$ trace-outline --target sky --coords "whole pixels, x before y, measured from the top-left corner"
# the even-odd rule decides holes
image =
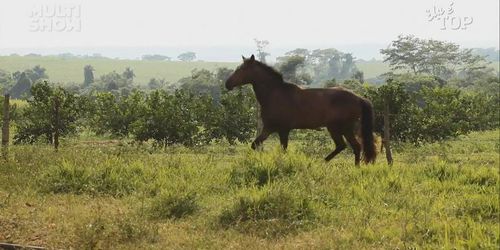
[[[466,47],[499,47],[499,0],[472,1],[468,0],[445,1],[439,0],[430,1],[388,0],[368,1],[352,0],[348,1],[322,0],[295,1],[245,0],[214,0],[208,1],[182,0],[162,1],[142,0],[138,1],[92,0],[0,0],[0,53],[16,53],[30,51],[70,52],[93,51],[85,48],[100,48],[93,52],[113,53],[119,56],[123,52],[126,56],[128,49],[143,53],[155,52],[155,48],[199,49],[207,51],[214,47],[213,56],[220,52],[226,56],[239,58],[239,54],[252,50],[255,38],[270,41],[269,50],[280,51],[300,47],[313,49],[333,47],[342,49],[363,51],[363,47],[376,54],[379,48],[385,47],[400,34],[413,34],[422,38],[430,38],[454,42]]]

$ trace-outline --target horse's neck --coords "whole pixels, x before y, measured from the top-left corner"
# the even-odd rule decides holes
[[[252,87],[256,96],[257,101],[258,101],[261,106],[265,106],[267,104],[271,101],[270,97],[275,88],[275,86],[271,83],[263,81],[259,81],[259,82],[252,84]]]

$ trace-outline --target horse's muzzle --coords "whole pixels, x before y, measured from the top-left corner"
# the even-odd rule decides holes
[[[225,85],[226,89],[230,91],[231,90],[235,87],[233,86],[232,85],[229,81],[226,81]]]

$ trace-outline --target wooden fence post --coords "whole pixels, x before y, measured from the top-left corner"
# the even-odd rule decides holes
[[[257,123],[256,132],[256,137],[258,137],[262,131],[263,129],[263,124],[261,114],[261,107],[259,103],[257,101],[256,106],[256,119]]]
[[[54,137],[53,135],[54,145],[55,151],[58,151],[59,143],[60,124],[60,101],[58,97],[56,95],[54,98],[54,119],[55,117],[54,124]]]
[[[10,96],[9,94],[5,94],[4,98],[3,109],[3,116],[2,137],[2,155],[5,160],[8,160],[8,148],[10,132],[9,133],[10,123]]]
[[[383,145],[385,149],[386,158],[389,165],[393,165],[393,161],[392,154],[390,146],[390,129],[389,104],[387,98],[385,99],[384,108],[384,115],[383,113],[384,119],[383,118],[384,124],[384,130]]]

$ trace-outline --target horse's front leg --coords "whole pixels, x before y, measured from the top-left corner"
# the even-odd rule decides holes
[[[256,149],[261,145],[263,141],[267,139],[271,132],[267,129],[264,127],[261,132],[254,141],[251,146],[251,148],[255,150]]]
[[[279,130],[279,135],[280,143],[284,151],[285,149],[285,152],[288,146],[288,143],[290,130],[281,130],[280,132]]]

